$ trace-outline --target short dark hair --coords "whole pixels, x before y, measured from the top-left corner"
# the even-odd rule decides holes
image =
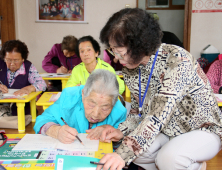
[[[76,47],[78,39],[75,37],[71,35],[66,36],[64,37],[62,42],[61,45],[62,50],[68,50],[70,52],[75,52]]]
[[[141,61],[144,56],[149,56],[155,53],[157,49],[161,44],[162,32],[158,23],[149,13],[144,10],[137,8],[127,8],[115,13],[111,16],[106,24],[103,28],[100,33],[100,38],[101,42],[106,44],[107,47],[109,47],[109,40],[113,40],[118,46],[123,47],[127,47],[127,52],[130,57],[130,62],[137,64]]]
[[[29,52],[27,46],[24,42],[22,42],[19,40],[12,40],[8,41],[4,43],[0,52],[0,58],[3,59],[5,58],[7,52],[16,52],[21,54],[22,58],[22,59],[27,60]]]
[[[90,35],[88,36],[84,36],[79,39],[77,45],[76,50],[76,54],[80,59],[79,51],[79,47],[80,43],[88,41],[91,42],[92,46],[93,46],[95,52],[97,53],[97,51],[99,56],[101,51],[100,50],[100,46],[98,42],[91,36]]]

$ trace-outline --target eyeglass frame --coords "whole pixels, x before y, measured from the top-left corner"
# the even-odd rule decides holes
[[[112,54],[113,56],[117,56],[118,59],[124,60],[124,56],[128,53],[127,52],[123,55],[120,54],[113,51],[113,48],[109,47],[108,49],[107,47],[108,52]]]
[[[14,60],[4,58],[6,59],[3,60],[7,63],[12,63],[17,64],[23,60],[18,59]]]

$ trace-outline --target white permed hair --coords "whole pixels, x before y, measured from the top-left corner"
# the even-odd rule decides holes
[[[101,69],[97,69],[92,72],[92,73],[88,78],[85,85],[83,89],[84,94],[84,98],[88,96],[92,91],[97,93],[107,95],[112,97],[112,105],[114,106],[116,102],[118,99],[119,89],[119,85],[117,80],[116,75],[111,72],[107,70]]]

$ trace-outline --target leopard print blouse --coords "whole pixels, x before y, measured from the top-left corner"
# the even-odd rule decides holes
[[[132,108],[125,122],[121,123],[118,128],[125,136],[121,145],[115,152],[119,154],[125,161],[128,164],[134,160],[139,155],[148,149],[160,132],[172,137],[197,129],[214,133],[218,135],[222,140],[222,115],[218,106],[208,79],[199,65],[192,55],[184,49],[175,45],[161,44],[147,93],[142,107],[141,118],[139,114],[139,67],[141,71],[141,97],[143,97],[152,65],[155,55],[151,56],[149,61],[146,66],[140,65],[136,68],[131,70],[124,67],[123,72],[124,80],[131,92],[131,100]]]

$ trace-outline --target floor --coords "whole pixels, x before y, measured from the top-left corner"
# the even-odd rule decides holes
[[[222,149],[214,158],[208,161],[207,162],[207,170],[222,170]],[[31,123],[27,126],[26,127],[26,133],[30,134],[34,134],[35,133],[33,129],[35,123]],[[18,130],[16,129],[4,129],[7,134],[17,134],[18,132]],[[39,114],[41,114],[43,111],[42,107],[37,107],[38,113]],[[2,130],[1,128],[0,130]]]

